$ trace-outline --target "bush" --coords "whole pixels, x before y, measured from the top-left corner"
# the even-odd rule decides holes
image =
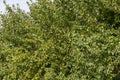
[[[2,26],[0,30],[0,67],[1,65],[0,72],[0,79],[7,80],[12,80],[16,79],[25,80],[111,80],[115,75],[119,73],[120,55],[120,27],[119,22],[120,24],[119,2],[115,0],[113,2],[102,0],[103,1],[95,0],[90,0],[86,1],[84,0],[80,1],[76,0],[54,0],[52,3],[51,0],[37,0],[36,2],[29,5],[30,9],[30,13],[26,13],[17,7],[10,7],[6,3],[7,11],[5,14],[1,14]]]

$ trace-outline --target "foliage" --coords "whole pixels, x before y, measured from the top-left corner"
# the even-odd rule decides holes
[[[53,2],[50,0],[37,0],[35,3],[29,4],[30,12],[26,13],[18,7],[10,7],[5,3],[7,11],[5,14],[1,14],[2,26],[0,30],[0,80],[58,80],[111,80],[117,74],[119,74],[120,68],[120,8],[119,4],[120,4],[118,0],[60,0],[54,0]]]

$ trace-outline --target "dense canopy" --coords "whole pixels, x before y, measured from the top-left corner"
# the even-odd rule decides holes
[[[119,0],[53,0],[55,1],[47,0],[38,0],[34,3],[30,4],[28,3],[29,9],[30,7],[30,12],[27,13],[23,11],[18,7],[11,7],[5,3],[6,7],[6,13],[0,15],[2,22],[0,30],[0,80],[113,80],[120,80],[120,41],[120,4]]]

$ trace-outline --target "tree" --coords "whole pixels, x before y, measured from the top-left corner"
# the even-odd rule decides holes
[[[120,24],[119,2],[115,0],[111,2],[102,0],[103,1],[95,0],[82,1],[72,0],[54,0],[53,2],[50,0],[37,0],[35,3],[29,4],[30,12],[26,13],[18,7],[10,7],[6,4],[7,13],[1,15],[2,23],[2,27],[0,30],[0,67],[1,65],[0,72],[0,79],[10,80],[14,79],[27,80],[111,80],[115,75],[119,73],[120,55],[120,39],[119,41],[120,35],[120,27],[119,22]]]

